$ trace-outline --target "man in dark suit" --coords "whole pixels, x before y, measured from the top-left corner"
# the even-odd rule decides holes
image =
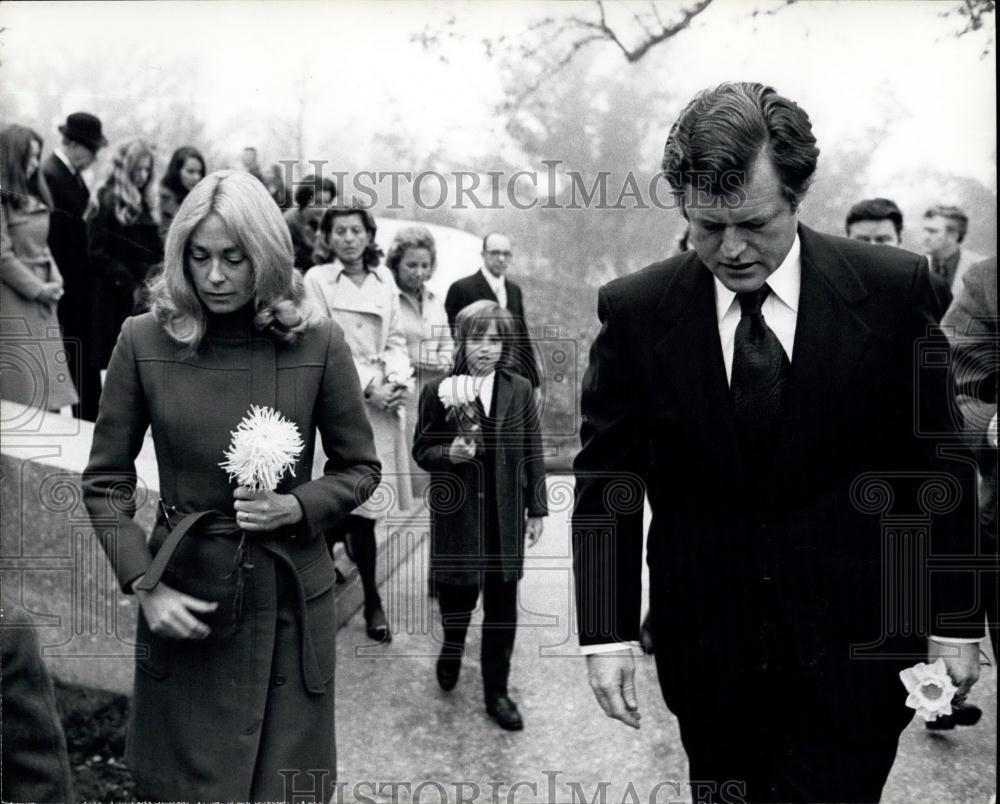
[[[446,295],[445,306],[450,326],[454,332],[455,319],[461,309],[475,301],[484,299],[497,302],[512,314],[515,328],[515,347],[513,351],[511,370],[529,380],[536,389],[540,386],[540,372],[532,344],[525,315],[521,288],[505,276],[513,256],[510,239],[499,233],[490,233],[484,238],[482,252],[483,266],[479,271],[452,283]]]
[[[895,756],[898,736],[912,716],[898,672],[919,660],[942,655],[963,695],[977,678],[979,625],[953,615],[968,608],[962,576],[929,570],[927,555],[968,553],[974,509],[969,463],[937,457],[937,440],[914,435],[951,433],[947,371],[914,372],[916,345],[949,354],[932,315],[933,297],[925,258],[817,233],[797,222],[797,211],[819,157],[808,116],[797,105],[761,84],[733,83],[700,93],[681,114],[667,139],[663,170],[689,221],[692,250],[602,287],[597,308],[602,324],[583,383],[581,449],[576,461],[577,495],[572,527],[580,641],[592,688],[605,713],[637,728],[640,720],[630,645],[640,634],[643,490],[653,513],[646,547],[657,667],[664,699],[678,719],[695,801],[877,801]]]
[[[64,277],[64,294],[59,303],[58,313],[69,357],[69,368],[81,402],[74,407],[74,415],[90,421],[96,421],[101,390],[99,362],[94,347],[93,315],[96,281],[90,272],[87,247],[87,227],[84,219],[89,199],[89,190],[80,173],[92,164],[98,151],[108,143],[103,135],[101,121],[95,116],[85,112],[69,114],[65,125],[58,127],[62,137],[61,145],[43,163],[42,170],[53,199],[54,206],[50,221],[48,244],[54,259]]]
[[[886,198],[864,199],[853,205],[849,211],[845,223],[846,234],[849,238],[878,245],[890,245],[898,248],[902,246],[903,214],[896,203]],[[949,281],[939,274],[931,273],[930,278],[938,305],[935,315],[936,321],[940,319],[951,302],[952,296]]]

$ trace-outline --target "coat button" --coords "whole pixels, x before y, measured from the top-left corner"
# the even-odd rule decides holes
[[[281,686],[286,683],[286,679],[283,675],[278,675],[274,677],[273,682],[275,686]]]

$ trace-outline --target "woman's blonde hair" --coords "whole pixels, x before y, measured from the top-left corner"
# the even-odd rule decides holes
[[[151,284],[151,311],[172,339],[196,351],[205,332],[205,312],[187,268],[188,241],[199,225],[210,216],[217,214],[250,262],[253,271],[255,324],[258,329],[279,341],[293,342],[319,317],[313,306],[306,301],[301,274],[294,269],[291,237],[281,212],[260,181],[244,171],[220,170],[208,175],[192,189],[180,206],[169,230],[165,245],[164,270]]]

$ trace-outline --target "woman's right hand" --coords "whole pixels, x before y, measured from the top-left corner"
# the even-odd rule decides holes
[[[51,281],[43,284],[38,296],[38,300],[50,304],[55,304],[60,300],[64,292],[62,282]]]
[[[173,589],[161,581],[152,591],[139,590],[135,592],[151,630],[158,636],[177,639],[203,639],[209,636],[211,629],[194,615],[197,613],[211,613],[218,607],[218,603],[201,600]]]
[[[378,386],[373,385],[367,397],[368,403],[379,409],[387,411],[395,410],[402,405],[406,395],[406,388],[398,385],[386,383]]]

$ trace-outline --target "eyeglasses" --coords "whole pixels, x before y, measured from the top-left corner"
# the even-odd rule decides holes
[[[503,257],[508,258],[512,257],[512,252],[507,250],[490,250],[486,252],[489,256],[497,258]]]

